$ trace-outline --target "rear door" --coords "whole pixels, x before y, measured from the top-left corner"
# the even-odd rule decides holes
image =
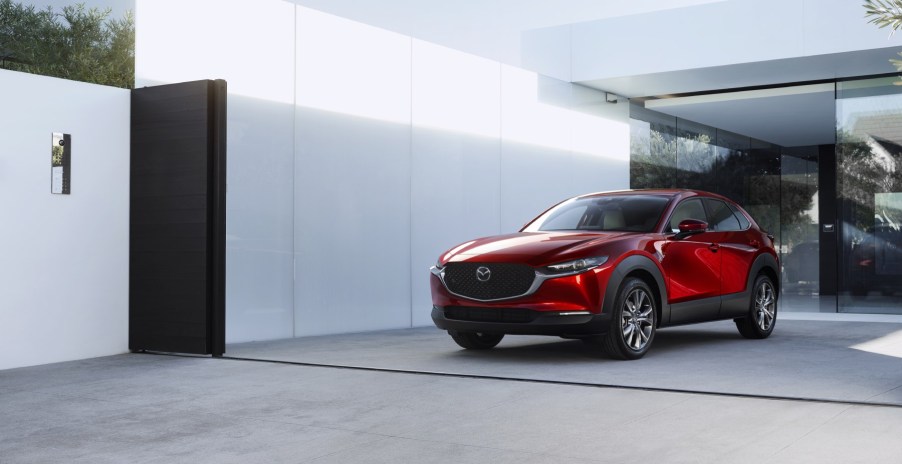
[[[723,201],[711,198],[704,198],[704,202],[709,219],[709,227],[714,230],[712,238],[719,244],[722,263],[721,292],[723,296],[720,317],[731,317],[744,315],[748,308],[748,296],[740,294],[746,290],[750,268],[761,244],[752,235],[747,221],[740,222],[730,207]]]

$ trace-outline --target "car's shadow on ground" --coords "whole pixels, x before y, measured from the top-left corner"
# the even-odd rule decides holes
[[[596,340],[589,341],[564,339],[549,337],[524,337],[508,336],[496,347],[489,350],[451,350],[445,354],[450,357],[490,361],[516,362],[521,361],[531,363],[541,362],[558,363],[567,363],[585,361],[613,360],[605,354],[600,341]],[[697,348],[715,350],[726,344],[747,342],[734,330],[695,330],[682,328],[678,330],[662,330],[657,332],[651,348],[647,356],[659,356]]]

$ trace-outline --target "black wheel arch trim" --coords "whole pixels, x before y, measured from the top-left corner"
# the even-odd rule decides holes
[[[602,314],[612,314],[618,290],[625,277],[637,270],[641,270],[652,276],[657,287],[652,290],[657,290],[660,300],[659,304],[660,308],[658,326],[668,325],[670,318],[670,306],[668,302],[668,296],[666,282],[658,265],[649,257],[639,254],[634,254],[625,258],[617,264],[613,270],[606,286],[602,306]]]
[[[763,253],[755,258],[752,265],[747,279],[746,292],[751,292],[756,278],[763,269],[768,268],[775,274],[776,279],[773,283],[776,292],[779,296],[780,282],[780,267],[775,257],[768,253]]]

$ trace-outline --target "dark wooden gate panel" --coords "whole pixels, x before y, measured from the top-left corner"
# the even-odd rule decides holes
[[[202,354],[221,355],[225,349],[225,278],[226,82],[206,80],[136,89],[132,91],[131,104],[130,299],[130,349]]]

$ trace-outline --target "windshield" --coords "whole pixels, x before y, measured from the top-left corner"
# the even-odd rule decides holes
[[[547,231],[613,231],[652,232],[670,199],[670,196],[656,195],[608,195],[593,197],[572,199],[564,202],[548,211],[524,228],[524,232]]]

